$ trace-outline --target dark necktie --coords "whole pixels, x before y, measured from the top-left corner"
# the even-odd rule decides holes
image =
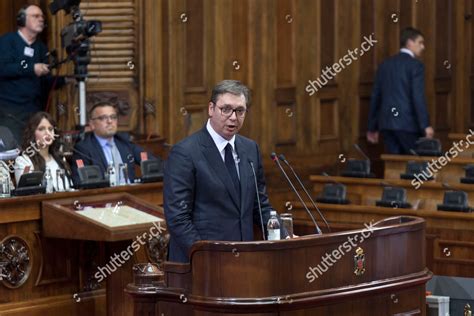
[[[232,147],[230,143],[228,143],[225,148],[225,164],[232,180],[237,192],[239,200],[240,200],[240,183],[237,172],[234,158],[233,157],[232,151]]]

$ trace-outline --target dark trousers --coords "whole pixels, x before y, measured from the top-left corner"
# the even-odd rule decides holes
[[[400,131],[385,130],[381,131],[381,135],[382,134],[387,153],[391,154],[408,155],[412,155],[411,150],[416,150],[416,141],[423,136],[419,133]]]

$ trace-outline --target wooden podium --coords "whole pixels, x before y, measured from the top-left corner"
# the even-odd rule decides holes
[[[189,264],[166,262],[163,266],[164,278],[154,285],[136,281],[126,287],[126,292],[134,298],[134,315],[286,315],[425,315],[425,284],[433,274],[425,267],[425,222],[422,218],[404,216],[385,219],[361,229],[321,235],[309,235],[294,239],[277,241],[238,242],[200,241],[192,246]]]
[[[141,199],[135,197],[127,193],[116,193],[97,196],[85,197],[79,202],[71,198],[60,199],[43,202],[43,212],[42,217],[43,233],[44,237],[53,238],[87,240],[104,242],[106,247],[106,258],[98,271],[102,271],[103,275],[99,282],[106,279],[106,291],[107,315],[114,316],[129,316],[132,312],[132,303],[123,291],[126,285],[132,281],[132,270],[135,253],[154,237],[152,232],[158,232],[158,238],[165,238],[163,232],[166,231],[164,217],[162,209]],[[98,272],[95,277],[101,276]]]

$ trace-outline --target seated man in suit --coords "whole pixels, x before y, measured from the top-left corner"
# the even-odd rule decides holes
[[[169,254],[169,261],[188,262],[190,248],[195,241],[204,240],[249,241],[253,240],[253,224],[261,225],[257,194],[261,202],[263,225],[266,226],[272,208],[267,197],[263,170],[259,148],[254,141],[237,134],[244,122],[250,102],[249,89],[238,81],[224,80],[214,87],[208,107],[208,121],[202,129],[173,146],[165,166],[164,177],[164,209],[168,229],[170,233]],[[255,187],[254,171],[255,171],[258,185],[258,193]],[[280,233],[286,238],[287,233],[283,228]]]
[[[410,155],[415,148],[416,141],[421,137],[433,138],[434,130],[430,125],[425,96],[424,71],[424,64],[415,57],[420,57],[424,49],[424,38],[422,32],[413,28],[409,27],[402,30],[400,37],[401,50],[398,54],[387,59],[380,65],[377,71],[373,89],[368,120],[367,140],[371,143],[378,143],[379,131],[382,134],[387,152],[391,154],[401,154]]]
[[[86,165],[98,165],[102,174],[105,174],[109,164],[113,164],[118,171],[118,164],[127,164],[129,178],[129,182],[133,183],[135,176],[134,164],[141,164],[141,154],[145,150],[139,146],[131,142],[127,133],[117,133],[118,121],[118,116],[116,107],[112,104],[107,102],[101,102],[94,105],[89,112],[89,125],[91,132],[86,133],[84,140],[77,143],[74,148],[72,168],[73,180],[76,185],[79,183],[78,166],[79,159]],[[151,155],[147,153],[148,159],[157,159]]]

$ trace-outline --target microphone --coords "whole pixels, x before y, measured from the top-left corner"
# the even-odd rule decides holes
[[[283,154],[278,155],[279,160],[283,161],[290,169],[296,179],[308,198],[309,198],[313,206],[317,211],[324,222],[329,232],[331,232],[329,225],[326,219],[308,192],[306,188],[303,184],[300,178],[294,170]]]
[[[364,151],[362,151],[362,150],[358,144],[354,144],[353,146],[365,159],[366,160],[370,162],[370,158],[366,155]]]
[[[87,158],[94,162],[97,166],[100,166],[102,163],[101,162],[82,152],[73,147],[72,146],[72,150],[76,153],[85,158]],[[75,163],[74,161],[73,163]]]
[[[277,164],[280,170],[286,179],[292,189],[295,193],[310,217],[314,224],[317,232],[317,234],[322,234],[322,233],[314,218],[314,217],[304,202],[302,198],[296,189],[286,173],[282,167],[277,157],[276,153],[273,152],[271,155],[271,159]]]
[[[263,240],[266,240],[265,236],[265,232],[264,228],[262,211],[261,207],[261,203],[260,199],[259,194],[257,179],[255,169],[252,160],[248,159],[248,161],[251,167],[254,179],[254,181],[256,192],[258,205],[260,218],[261,222],[261,227]]]
[[[412,155],[416,156],[420,156],[416,153],[416,151],[412,149],[409,149],[409,151]]]

